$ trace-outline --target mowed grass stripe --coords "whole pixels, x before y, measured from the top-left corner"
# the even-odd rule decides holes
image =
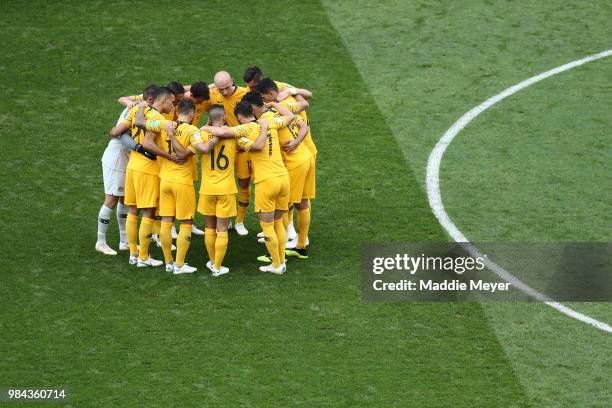
[[[567,2],[554,9],[543,3],[524,4],[518,8],[510,3],[481,1],[424,3],[391,1],[374,4],[354,1],[351,10],[336,2],[323,2],[333,23],[341,34],[363,76],[376,79],[367,82],[371,93],[380,106],[387,107],[382,111],[414,170],[424,180],[427,157],[445,130],[470,108],[515,83],[559,65],[609,48],[611,4],[604,2]],[[449,150],[442,166],[442,190],[445,206],[470,237],[487,240],[511,238],[527,242],[547,236],[555,240],[565,231],[573,231],[566,240],[602,235],[606,223],[591,224],[600,217],[592,217],[584,223],[576,222],[578,214],[589,214],[604,200],[600,194],[593,206],[591,200],[558,200],[551,204],[572,212],[572,217],[555,218],[544,205],[549,200],[543,199],[549,189],[557,196],[559,174],[599,172],[605,150],[584,155],[584,134],[595,135],[591,130],[604,124],[606,116],[598,112],[605,107],[606,72],[605,61],[600,61],[548,80],[506,100],[471,124]],[[533,404],[540,406],[594,406],[611,398],[600,371],[610,368],[606,333],[596,333],[540,304],[489,304],[482,305]],[[580,152],[584,163],[578,170],[564,164],[564,159],[553,152]],[[606,305],[583,305],[573,307],[607,321]],[[539,165],[556,169],[550,183],[534,169]],[[517,168],[539,175],[538,186],[517,175]],[[582,127],[569,142],[558,143],[572,127]],[[536,140],[543,136],[548,146],[521,145],[522,140]],[[572,115],[573,106],[565,104],[575,98],[574,103],[589,114]],[[519,220],[507,211],[514,204],[521,208]],[[538,164],[518,159],[533,157],[547,159]],[[524,210],[523,201],[537,203],[537,209]],[[468,177],[464,168],[471,168],[480,181]],[[485,161],[499,168],[497,174],[489,174],[490,167]],[[555,119],[557,110],[563,111],[561,121]],[[532,186],[528,198],[521,191]],[[569,78],[580,75],[581,82]],[[576,181],[566,176],[564,182]],[[589,106],[600,103],[596,110]]]
[[[10,114],[11,133],[20,136],[19,151],[7,137],[0,140],[5,180],[15,180],[6,191],[2,232],[14,238],[4,244],[11,255],[2,271],[2,352],[9,357],[0,361],[0,371],[6,384],[64,384],[71,389],[75,406],[157,406],[205,404],[242,405],[406,405],[502,406],[525,405],[523,395],[478,304],[398,304],[362,305],[359,299],[360,242],[444,240],[417,181],[407,169],[395,141],[337,35],[319,4],[297,4],[280,10],[270,2],[244,11],[223,1],[203,7],[197,2],[131,8],[130,3],[93,3],[59,6],[37,5],[36,11],[49,17],[41,21],[19,4],[7,16],[13,23],[0,29],[5,37],[19,40],[9,60],[2,64],[9,90],[0,107]],[[127,266],[125,256],[107,258],[93,253],[95,219],[101,200],[100,156],[106,143],[105,134],[120,112],[114,97],[135,92],[150,82],[208,80],[216,70],[226,68],[238,78],[246,65],[260,64],[271,76],[312,89],[316,95],[310,115],[314,134],[320,149],[318,198],[314,203],[312,259],[304,263],[292,262],[286,278],[257,274],[253,258],[262,248],[231,235],[228,260],[232,275],[215,281],[205,274],[177,279],[159,271],[137,271]],[[203,240],[194,237],[188,261],[202,268]],[[248,224],[254,234],[256,224],[251,214]],[[277,15],[276,25],[264,23]]]

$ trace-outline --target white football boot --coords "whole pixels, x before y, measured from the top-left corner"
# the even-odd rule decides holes
[[[239,223],[235,224],[235,229],[237,233],[241,236],[245,236],[248,235],[248,231],[244,225],[243,223]]]
[[[174,263],[169,263],[165,265],[165,270],[170,273],[174,272],[174,267],[175,267]]]
[[[128,242],[120,242],[119,245],[119,249],[120,251],[124,251],[129,250],[129,246]]]
[[[102,253],[106,255],[117,255],[117,252],[111,248],[110,247],[106,242],[97,242],[95,246],[95,250]]]
[[[157,267],[163,265],[163,262],[159,260],[152,259],[150,256],[144,261],[139,258],[138,257],[137,263],[137,267],[141,268],[146,267]]]
[[[212,266],[212,276],[214,277],[218,277],[223,275],[229,273],[229,268],[222,266],[218,269],[213,265]]]
[[[176,266],[178,265],[174,265],[174,269],[173,273],[174,275],[187,274],[191,274],[197,271],[197,268],[190,266],[186,263],[181,267]]]
[[[200,229],[194,224],[192,226],[192,233],[199,236],[203,236],[205,232]]]
[[[262,266],[259,267],[259,270],[263,272],[267,272],[279,275],[281,275],[286,271],[286,267],[282,263],[278,268],[274,268],[272,263],[268,265]]]
[[[206,264],[206,268],[210,270],[212,272],[213,272],[214,266],[214,265],[213,261],[209,260]]]
[[[130,254],[130,256],[129,261],[128,261],[130,265],[136,265],[138,262],[138,254]]]

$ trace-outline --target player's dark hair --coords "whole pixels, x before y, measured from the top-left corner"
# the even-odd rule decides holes
[[[271,78],[267,77],[260,80],[255,89],[256,89],[257,92],[262,93],[267,93],[271,91],[277,91],[278,93],[278,88],[274,81]]]
[[[181,83],[177,81],[172,81],[174,82],[169,82],[167,85],[167,87],[173,91],[175,95],[184,94],[185,92],[184,87]]]
[[[169,95],[175,95],[175,94],[170,88],[166,87],[159,87],[155,95],[155,100],[157,100],[163,97],[165,97]]]
[[[189,115],[195,112],[195,106],[192,101],[188,100],[181,100],[178,105],[178,113],[182,115]]]
[[[240,103],[238,103],[234,109],[234,115],[240,115],[244,117],[248,117],[253,116],[253,109],[251,103],[243,99]]]
[[[211,99],[210,98],[210,93],[209,88],[207,84],[201,81],[199,81],[192,84],[190,90],[192,96],[197,98],[201,98],[205,100]]]
[[[145,100],[145,101],[150,98],[155,98],[156,95],[159,89],[159,85],[151,84],[144,88],[143,93],[143,100]]]
[[[242,101],[247,102],[258,107],[263,107],[264,103],[263,99],[260,93],[256,91],[250,91],[252,92],[248,92],[243,98]]]
[[[255,66],[251,66],[246,69],[243,75],[243,80],[248,83],[254,80],[258,83],[260,81],[263,75],[262,71],[259,67]]]

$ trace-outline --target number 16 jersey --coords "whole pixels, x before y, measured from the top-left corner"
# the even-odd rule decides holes
[[[202,154],[201,166],[202,172],[200,194],[205,195],[226,195],[238,193],[234,177],[235,162],[237,146],[234,138],[222,138],[209,153]],[[204,144],[214,136],[208,132],[200,130]]]

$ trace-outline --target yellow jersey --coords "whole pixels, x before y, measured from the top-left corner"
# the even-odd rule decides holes
[[[283,161],[288,170],[292,170],[312,158],[312,154],[306,145],[301,142],[294,151],[288,153],[281,149]],[[296,139],[299,132],[299,128],[297,124],[297,120],[303,120],[301,118],[296,118],[284,128],[278,129],[278,137],[281,147],[289,141]],[[280,102],[280,105],[286,107],[296,114],[297,111],[297,101],[291,96]],[[279,114],[275,109],[271,108],[270,111]]]
[[[235,162],[237,146],[236,140],[231,138],[221,138],[210,153],[202,154],[202,181],[200,189],[200,194],[207,195],[225,195],[238,193],[234,177]],[[214,136],[210,133],[205,131],[200,131],[202,136],[203,141],[208,141]],[[249,141],[243,141],[246,145],[250,146]]]
[[[161,167],[159,175],[160,179],[174,183],[193,186],[193,169],[195,156],[190,156],[184,164],[178,164],[164,159],[161,163]],[[191,124],[179,122],[175,130],[175,137],[176,141],[186,148],[196,153],[195,145],[203,141],[199,129]],[[171,156],[174,152],[171,141],[166,131],[162,126],[161,131],[161,137],[165,145],[165,149]]]
[[[193,119],[191,124],[195,126],[200,126],[201,119],[204,113],[205,112],[209,110],[210,108],[209,100],[206,100],[202,102],[197,104],[194,103],[195,107],[195,111]]]
[[[226,120],[230,126],[238,126],[239,122],[234,114],[234,109],[238,103],[239,103],[249,90],[247,87],[236,86],[234,91],[229,97],[225,97],[214,87],[210,89],[210,99],[206,101],[207,105],[204,110],[209,111],[211,106],[215,104],[219,104],[224,106],[226,116]]]
[[[177,107],[175,106],[170,112],[163,114],[164,118],[170,121],[172,121],[176,120],[177,116]]]
[[[142,154],[135,151],[131,151],[127,169],[131,169],[131,170],[154,175],[159,175],[160,163],[163,158],[159,157],[155,160],[151,160]],[[144,140],[145,130],[135,126],[136,116],[138,105],[134,105],[130,110],[126,119],[121,122],[123,124],[131,129],[132,138],[138,143],[143,144]],[[165,120],[162,114],[151,106],[144,107],[144,115],[147,121],[156,121]],[[160,141],[159,133],[157,131],[156,144],[162,148],[164,148]]]
[[[267,179],[288,174],[287,170],[283,162],[279,143],[277,130],[287,126],[287,124],[283,117],[276,114],[270,111],[266,111],[260,118],[268,121],[269,126],[268,128],[266,141],[264,147],[261,151],[250,151],[251,144],[258,138],[261,131],[260,125],[256,122],[251,122],[237,126],[231,127],[237,139],[237,144],[243,151],[249,151],[254,182],[256,184]],[[245,139],[252,143],[246,143]]]
[[[309,120],[307,114],[305,110],[298,112],[297,102],[294,97],[291,96],[280,102],[284,106],[291,110],[294,114],[298,114],[309,126]],[[311,133],[310,128],[308,132],[304,138],[302,143],[306,146],[313,156],[316,156],[318,151],[314,142]],[[291,86],[281,83],[284,87],[285,86]]]

